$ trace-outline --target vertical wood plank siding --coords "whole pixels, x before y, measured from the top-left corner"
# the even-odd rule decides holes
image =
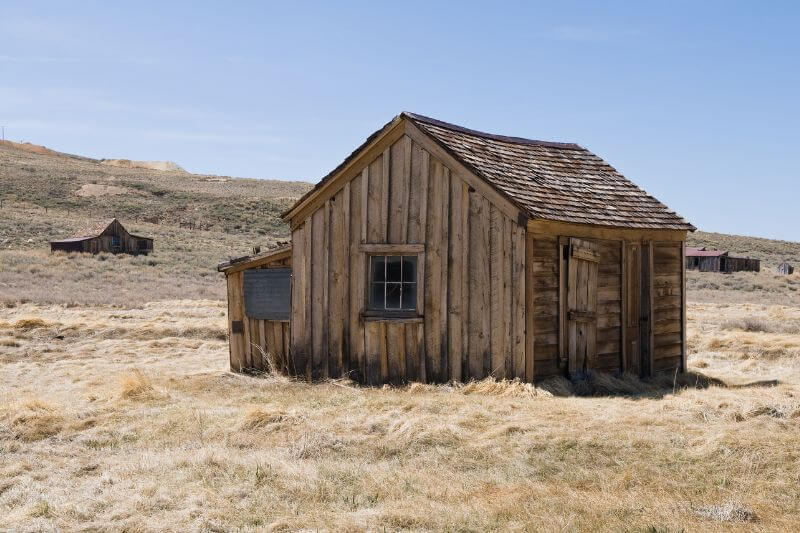
[[[673,370],[682,368],[683,342],[683,261],[682,257],[683,249],[680,242],[663,242],[653,241],[653,286],[652,290],[653,300],[653,371]]]
[[[352,181],[293,230],[293,291],[290,371],[316,379],[348,375],[353,379],[370,384],[479,379],[488,376],[525,378],[526,347],[525,228],[491,205],[486,198],[468,186],[458,174],[405,135],[362,168],[355,169]],[[368,286],[368,256],[358,248],[360,244],[424,244],[418,263],[420,320],[396,322],[372,320],[364,317]]]

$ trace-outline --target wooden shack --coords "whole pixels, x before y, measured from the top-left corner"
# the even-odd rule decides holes
[[[786,262],[782,262],[777,268],[778,273],[782,275],[790,275],[794,273],[794,267],[790,264]]]
[[[238,371],[248,370],[263,371],[276,369],[289,372],[289,339],[291,259],[291,246],[281,245],[265,252],[227,261],[218,265],[218,270],[225,273],[227,286],[229,346],[231,369]]]
[[[99,225],[90,227],[78,232],[75,236],[64,239],[50,241],[51,252],[59,251],[70,252],[83,252],[95,254],[102,252],[134,254],[150,254],[153,250],[153,238],[130,234],[118,220],[114,218]]]
[[[600,158],[576,144],[546,142],[484,133],[404,112],[376,132],[283,215],[291,229],[291,318],[288,371],[312,379],[346,376],[367,384],[483,379],[488,376],[530,381],[556,375],[584,376],[593,371],[644,374],[685,369],[685,276],[683,251],[686,236],[694,227],[627,179]],[[232,353],[240,341],[231,324]],[[232,358],[232,368],[240,368],[239,359]],[[229,308],[241,307],[237,299]]]
[[[692,270],[697,270],[703,272],[717,272],[728,273],[744,271],[760,272],[760,260],[755,258],[744,257],[731,254],[727,251],[715,250],[708,250],[705,248],[700,248],[686,247],[685,251],[686,263],[686,268]]]

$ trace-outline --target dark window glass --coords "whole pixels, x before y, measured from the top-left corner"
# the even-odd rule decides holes
[[[401,274],[402,274],[403,258],[399,256],[387,256],[386,259],[387,266],[386,269],[386,282],[398,282],[402,281]]]
[[[416,257],[406,256],[402,258],[402,282],[416,282]]]
[[[371,281],[376,282],[381,282],[385,281],[385,256],[372,256],[372,277]]]
[[[401,283],[386,283],[386,309],[399,310],[401,309]]]
[[[416,311],[417,263],[417,256],[370,256],[370,274],[369,309],[379,311]]]
[[[384,309],[385,307],[384,303],[385,293],[385,283],[371,283],[371,293],[370,298],[371,308],[376,309]]]

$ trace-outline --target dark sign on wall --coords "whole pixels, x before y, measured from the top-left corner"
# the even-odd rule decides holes
[[[244,270],[244,291],[245,313],[249,318],[280,321],[288,321],[290,317],[291,303],[291,268],[278,268],[272,269],[265,269]]]

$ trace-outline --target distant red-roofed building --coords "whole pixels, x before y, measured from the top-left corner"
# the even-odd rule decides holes
[[[685,251],[686,263],[686,268],[706,272],[722,272],[726,273],[742,271],[760,271],[760,259],[731,255],[728,251],[714,250],[707,250],[703,248],[686,247]]]

